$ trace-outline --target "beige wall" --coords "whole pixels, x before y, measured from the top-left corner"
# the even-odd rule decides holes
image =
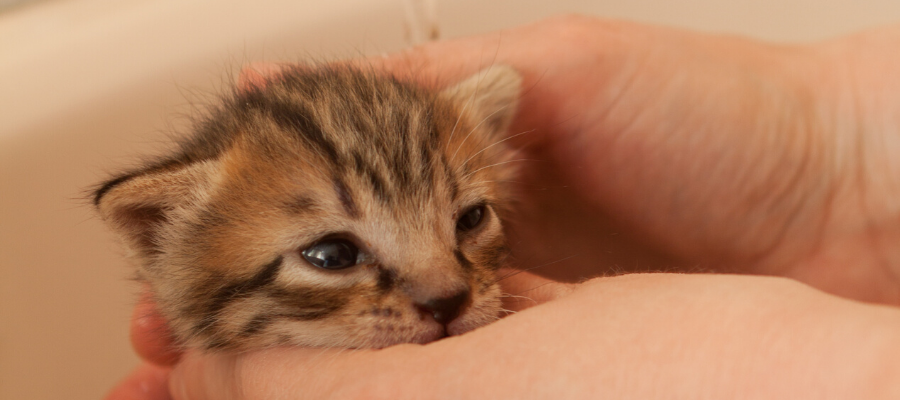
[[[223,80],[228,80],[239,64],[251,60],[343,57],[389,51],[403,47],[403,11],[401,1],[341,0],[322,7],[324,1],[268,0],[249,2],[162,0],[56,0],[19,7],[0,15],[0,399],[97,399],[137,361],[127,345],[127,322],[136,289],[116,244],[83,200],[84,190],[116,170],[134,164],[136,156],[165,146],[166,132],[183,125],[192,103],[203,103]],[[600,0],[592,1],[460,0],[439,3],[440,24],[446,38],[497,29],[564,12],[579,12],[755,36],[775,40],[811,40],[900,20],[900,3],[896,0],[730,0]]]

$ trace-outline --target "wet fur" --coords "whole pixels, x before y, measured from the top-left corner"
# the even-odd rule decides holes
[[[407,342],[425,343],[449,334],[459,334],[496,320],[501,301],[495,273],[504,264],[508,250],[500,221],[512,194],[506,183],[515,175],[514,153],[502,142],[516,107],[520,76],[509,67],[495,66],[443,91],[430,91],[381,73],[344,67],[295,68],[253,88],[237,91],[204,120],[174,154],[107,181],[95,191],[94,202],[105,221],[121,236],[139,265],[139,278],[150,285],[160,310],[178,338],[186,346],[209,349],[244,349],[285,344],[310,346],[381,347]],[[325,237],[344,237],[372,255],[372,262],[342,270],[324,270],[307,263],[299,252]],[[460,316],[445,326],[423,314],[414,303],[450,295],[466,289],[470,293]],[[488,205],[484,221],[477,229],[461,234],[454,228],[461,212],[480,204]]]

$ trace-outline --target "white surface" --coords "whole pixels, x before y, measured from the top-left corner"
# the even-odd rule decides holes
[[[246,61],[347,57],[395,50],[404,46],[402,1],[352,0],[329,1],[93,0],[55,0],[19,7],[0,15],[0,399],[97,399],[137,361],[128,348],[127,323],[135,289],[117,246],[83,199],[84,190],[111,172],[133,164],[136,155],[164,146],[167,130],[183,125],[190,102],[203,102]],[[648,0],[612,1],[464,0],[438,2],[438,18],[444,38],[498,29],[565,12],[578,12],[782,40],[814,40],[900,19],[900,3],[895,0],[863,1],[837,0],[678,1]]]

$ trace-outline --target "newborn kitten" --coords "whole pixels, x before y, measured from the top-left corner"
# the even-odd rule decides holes
[[[277,345],[381,348],[403,342],[424,343],[465,332],[498,319],[500,292],[495,274],[509,254],[500,218],[510,199],[509,181],[515,174],[512,151],[503,141],[516,108],[522,78],[511,67],[493,66],[442,92],[428,90],[380,73],[346,67],[294,68],[252,88],[239,91],[210,114],[174,154],[108,181],[95,191],[94,202],[105,221],[120,235],[139,263],[139,279],[149,284],[160,311],[182,345],[196,348],[241,350]]]

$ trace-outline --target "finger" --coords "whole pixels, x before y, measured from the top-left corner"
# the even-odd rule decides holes
[[[188,353],[170,375],[169,390],[175,400],[229,399],[234,397],[238,392],[240,378],[235,370],[235,358],[238,356],[230,355]]]
[[[503,291],[503,308],[510,311],[516,312],[560,298],[575,290],[578,284],[563,283],[537,275],[527,271],[511,269],[502,269],[498,274],[500,284]]]
[[[105,398],[105,400],[171,400],[168,389],[168,381],[169,369],[149,364],[143,364],[135,370],[115,387],[110,392]]]
[[[130,334],[132,345],[139,356],[145,360],[161,366],[171,366],[178,362],[181,352],[175,344],[174,338],[163,316],[159,313],[155,303],[149,294],[145,294],[139,301],[134,310],[131,322]]]
[[[277,76],[291,66],[283,64],[268,62],[256,62],[250,64],[242,69],[237,80],[237,86],[239,91],[248,91],[257,88],[264,88],[269,81]]]
[[[305,398],[370,398],[347,394],[348,386],[352,386],[352,379],[363,380],[374,376],[385,367],[373,367],[374,358],[359,358],[360,355],[371,356],[374,352],[362,350],[304,348],[293,347],[270,349],[241,354],[223,354],[188,352],[171,374],[169,382],[170,392],[175,400],[268,399]],[[397,353],[397,346],[378,352],[384,357]]]

